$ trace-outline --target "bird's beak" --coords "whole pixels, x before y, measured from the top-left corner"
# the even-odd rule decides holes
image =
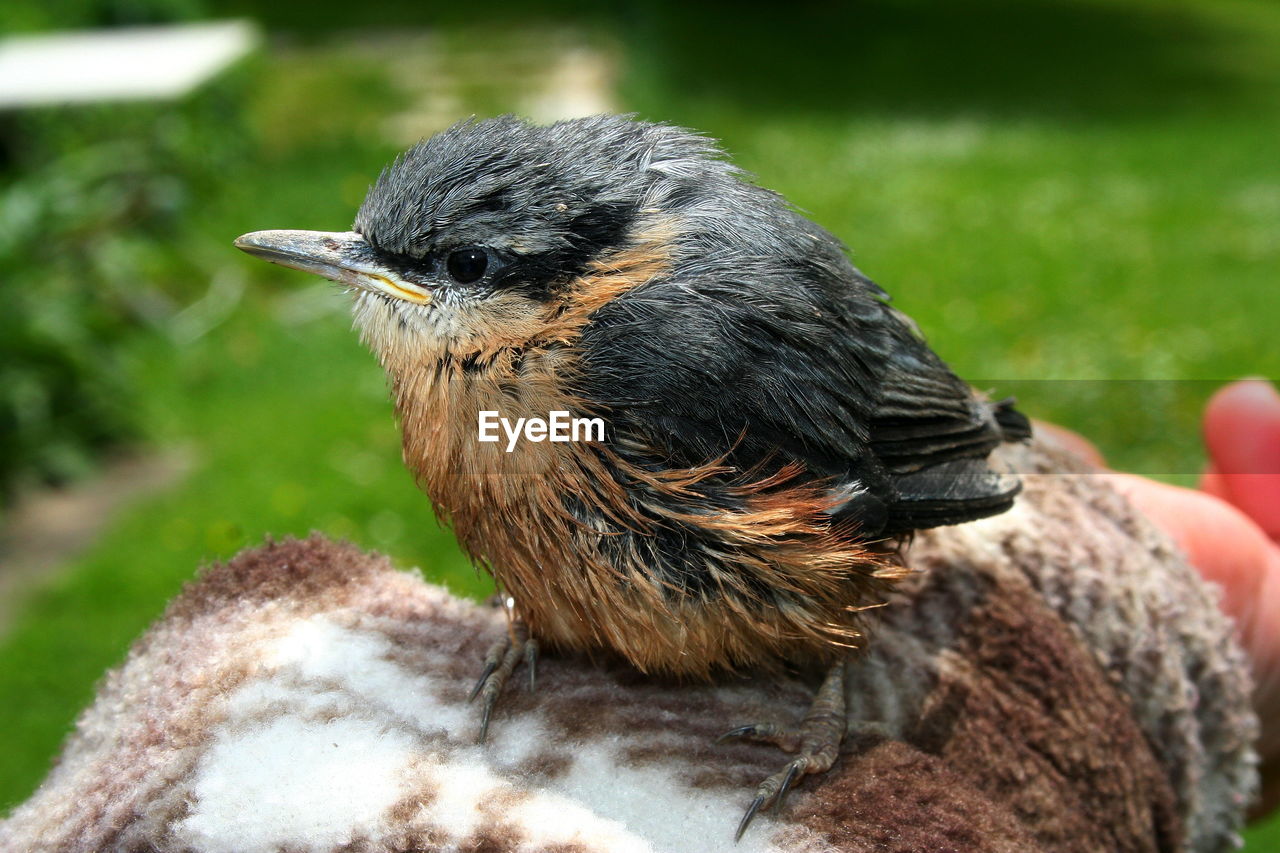
[[[421,305],[429,304],[433,295],[421,286],[408,281],[379,261],[369,244],[357,232],[318,232],[295,230],[274,230],[248,233],[236,239],[233,244],[241,250],[276,264],[316,274],[335,282],[386,295]]]

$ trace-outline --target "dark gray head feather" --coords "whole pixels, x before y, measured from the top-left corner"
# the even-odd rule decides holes
[[[1017,487],[991,474],[985,458],[1001,441],[1022,437],[1025,420],[1006,406],[997,411],[972,393],[925,344],[908,320],[888,305],[885,293],[854,268],[838,240],[730,164],[712,141],[681,128],[602,115],[539,127],[511,117],[461,123],[407,151],[378,178],[354,225],[378,252],[410,260],[462,246],[483,246],[498,253],[506,264],[489,286],[520,288],[536,298],[552,298],[555,281],[567,281],[592,260],[625,243],[656,217],[669,224],[669,273],[639,285],[595,312],[578,342],[581,368],[574,393],[609,409],[614,436],[628,434],[660,456],[636,464],[702,464],[729,451],[742,470],[797,461],[808,475],[863,498],[849,507],[866,533],[887,534],[981,517],[1009,507]]]
[[[738,174],[711,140],[674,126],[637,122],[621,116],[603,116],[539,126],[508,116],[488,120],[462,122],[408,150],[382,172],[358,213],[354,225],[378,250],[413,257],[461,245],[483,245],[521,255],[574,252],[620,237],[645,207],[661,206],[682,187],[697,187]]]

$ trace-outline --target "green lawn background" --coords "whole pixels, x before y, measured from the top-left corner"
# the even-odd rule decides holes
[[[247,294],[230,317],[202,338],[176,346],[159,336],[141,336],[127,351],[133,380],[146,390],[143,421],[152,443],[192,446],[198,466],[180,486],[125,509],[91,550],[32,592],[0,644],[0,809],[24,799],[39,780],[99,678],[201,565],[272,537],[321,531],[379,550],[466,595],[489,589],[461,557],[404,471],[381,372],[351,334],[341,294],[319,282],[239,257],[229,243],[240,232],[266,227],[345,229],[369,181],[395,150],[380,129],[387,114],[408,106],[376,51],[351,52],[343,26],[434,25],[438,49],[499,60],[508,47],[566,21],[619,57],[621,105],[644,116],[694,126],[722,139],[737,160],[849,243],[859,266],[888,289],[961,375],[1021,397],[1024,410],[1087,431],[1117,465],[1187,481],[1202,463],[1194,417],[1217,381],[1244,375],[1280,375],[1280,348],[1274,344],[1280,259],[1280,7],[1268,2],[1052,2],[1024,3],[796,5],[783,17],[770,6],[623,4],[602,13],[567,3],[538,13],[388,6],[355,12],[285,2],[266,10],[229,2],[227,10],[259,13],[278,37],[254,66],[247,107],[258,145],[184,227],[218,272],[245,277]],[[475,85],[461,109],[489,114],[510,108],[500,85]],[[1280,849],[1280,821],[1252,832],[1249,850]]]

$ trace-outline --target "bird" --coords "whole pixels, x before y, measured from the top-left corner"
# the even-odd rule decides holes
[[[798,779],[830,769],[845,731],[843,667],[867,638],[867,615],[906,573],[901,547],[916,530],[973,521],[1011,508],[1021,484],[990,459],[998,445],[1028,439],[1030,424],[1010,399],[991,401],[956,376],[883,290],[855,267],[843,243],[734,164],[717,141],[685,128],[626,115],[602,115],[541,125],[511,115],[462,121],[401,153],[373,182],[349,232],[270,230],[244,234],[234,244],[252,255],[338,282],[352,295],[354,325],[389,377],[407,467],[475,563],[490,573],[509,609],[509,631],[486,655],[474,693],[484,699],[479,739],[484,739],[496,700],[519,665],[528,667],[531,688],[542,647],[618,655],[644,673],[707,680],[731,672],[825,671],[809,713],[795,726],[764,722],[740,726],[723,736],[770,742],[797,755],[760,784],[736,831],[739,838],[761,808],[778,807]],[[590,440],[554,440],[555,413],[602,426]],[[525,427],[508,441],[481,440],[484,413]]]

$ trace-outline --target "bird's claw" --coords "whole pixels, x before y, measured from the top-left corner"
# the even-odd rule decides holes
[[[775,813],[781,810],[787,794],[800,774],[802,766],[807,767],[807,761],[803,759],[798,759],[788,764],[778,790],[774,798],[773,808]]]
[[[739,840],[759,812],[771,806],[775,812],[780,811],[787,795],[797,781],[805,775],[825,772],[833,765],[845,732],[844,664],[840,663],[830,669],[801,725],[795,727],[769,723],[754,724],[737,727],[720,736],[716,743],[739,737],[772,743],[785,751],[799,753],[779,771],[765,779],[756,790],[756,794],[735,831],[735,842]]]
[[[536,689],[536,677],[539,648],[537,641],[531,638],[526,638],[524,648],[524,661],[529,673],[529,690],[532,694]]]
[[[468,702],[473,701],[484,686],[497,667],[499,661],[486,659],[484,667],[480,676],[473,688],[468,695]]]
[[[731,740],[739,738],[770,743],[787,752],[795,752],[799,750],[801,741],[801,733],[793,727],[770,722],[739,726],[724,733],[717,738],[714,743],[719,745]]]
[[[757,795],[748,808],[740,822],[736,830],[734,838],[735,843],[739,841],[755,816],[764,803],[766,799],[764,795]]]
[[[802,755],[791,761],[780,771],[766,778],[757,789],[756,795],[739,824],[735,833],[735,842],[740,839],[758,812],[770,808],[776,813],[780,812],[788,793],[796,781],[803,775],[813,772],[821,772],[827,768],[821,766],[821,761],[814,762],[815,756]]]
[[[538,641],[529,638],[527,628],[521,623],[514,623],[509,633],[492,645],[486,655],[482,674],[469,695],[469,702],[480,697],[482,704],[480,728],[476,743],[482,743],[486,740],[493,711],[505,685],[518,664],[523,660],[530,672],[529,690],[534,691],[536,684],[536,665],[538,654]]]
[[[725,732],[716,738],[714,742],[715,745],[720,745],[730,740],[740,738],[750,738],[754,737],[758,726],[754,725],[744,725]]]

